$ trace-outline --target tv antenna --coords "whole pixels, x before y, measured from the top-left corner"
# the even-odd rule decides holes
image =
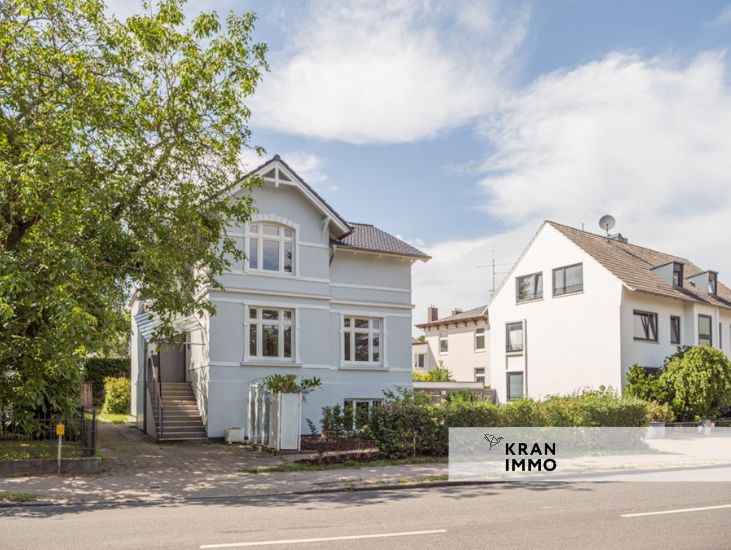
[[[601,217],[599,221],[599,226],[606,232],[606,236],[609,237],[610,235],[609,231],[615,226],[616,222],[615,218],[608,214]]]

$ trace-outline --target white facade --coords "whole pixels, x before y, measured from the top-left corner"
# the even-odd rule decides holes
[[[489,386],[490,374],[490,330],[487,319],[483,314],[484,307],[480,307],[473,314],[461,312],[455,315],[417,326],[424,330],[426,342],[426,362],[424,370],[419,368],[418,372],[427,372],[441,366],[449,370],[455,382],[482,382]]]
[[[202,329],[191,333],[185,376],[192,384],[209,438],[223,437],[226,428],[246,426],[249,383],[274,373],[295,374],[300,378],[319,377],[324,385],[309,395],[303,405],[302,432],[307,431],[306,418],[318,423],[323,405],[343,404],[344,400],[365,401],[382,399],[384,390],[411,384],[411,264],[419,258],[396,253],[380,252],[332,244],[346,232],[327,205],[299,180],[287,165],[275,158],[258,170],[267,183],[251,192],[258,212],[246,226],[229,231],[249,257],[220,278],[225,290],[205,290],[205,295],[216,308],[216,315],[200,320]],[[140,384],[143,376],[133,353],[133,375]]]
[[[685,299],[657,295],[632,288],[548,221],[540,229],[489,304],[492,345],[491,354],[491,385],[497,390],[498,400],[504,402],[512,397],[527,396],[540,399],[552,394],[565,394],[585,388],[611,387],[620,391],[624,389],[626,372],[635,363],[645,367],[661,367],[665,358],[676,351],[678,345],[695,345],[699,344],[698,315],[711,315],[713,328],[712,345],[731,354],[731,311],[724,307],[704,305]],[[518,300],[518,278],[542,274],[542,294],[534,299]],[[554,269],[577,265],[572,274],[581,273],[581,285],[572,285],[568,293],[560,284],[558,292],[554,291]],[[671,343],[671,316],[680,317],[680,340]],[[641,340],[643,315],[651,316],[650,338]],[[531,296],[535,277],[528,277],[524,295]],[[507,391],[511,382],[514,391]],[[508,342],[510,328],[512,340]]]

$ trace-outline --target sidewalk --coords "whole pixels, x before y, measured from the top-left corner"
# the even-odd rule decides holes
[[[248,448],[217,443],[199,445],[179,444],[158,444],[145,436],[130,424],[101,424],[99,434],[99,450],[104,460],[103,472],[95,476],[60,476],[54,475],[11,478],[0,478],[0,491],[31,493],[44,502],[63,503],[122,502],[136,501],[153,502],[166,502],[184,499],[240,497],[321,491],[443,479],[447,473],[447,465],[443,463],[350,468],[314,471],[247,473],[246,468],[279,466],[300,459],[301,455],[273,455],[265,451],[253,451]]]

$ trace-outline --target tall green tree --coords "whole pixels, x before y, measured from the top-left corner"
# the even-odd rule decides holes
[[[255,14],[230,15],[223,21],[213,12],[185,21],[181,0],[166,0],[141,6],[140,14],[122,21],[106,14],[101,0],[3,0],[0,4],[0,403],[12,406],[18,418],[40,411],[65,411],[76,403],[79,359],[108,345],[110,335],[123,329],[123,307],[133,286],[164,322],[159,335],[172,333],[171,318],[211,308],[195,298],[202,285],[213,285],[231,257],[241,256],[227,235],[228,224],[246,221],[253,207],[248,191],[237,197],[231,195],[240,180],[239,153],[250,145],[249,110],[246,103],[266,69],[266,45],[252,39]]]

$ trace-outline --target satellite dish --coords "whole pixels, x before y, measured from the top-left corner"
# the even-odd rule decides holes
[[[616,221],[614,217],[608,214],[601,217],[599,221],[599,225],[608,235],[610,230],[615,226]]]

